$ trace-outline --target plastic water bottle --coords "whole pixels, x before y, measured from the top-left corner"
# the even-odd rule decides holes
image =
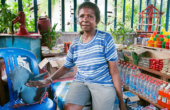
[[[147,79],[146,80],[144,83],[144,89],[143,96],[147,97],[146,96],[147,92],[147,85],[152,78],[153,77],[150,77]]]
[[[140,89],[139,94],[142,95],[143,91],[144,84],[143,83],[145,80],[145,78],[142,78],[140,82]]]
[[[144,78],[145,77],[145,75],[141,73],[138,75],[138,81],[137,81],[137,85],[136,85],[137,87],[136,88],[137,88],[137,91],[136,91],[137,93],[140,94],[140,90],[141,90],[141,80],[142,80],[142,78]],[[138,86],[137,85],[138,85]]]
[[[154,78],[148,82],[147,87],[146,98],[149,98],[150,91],[150,87],[152,84],[152,82],[156,79]]]
[[[152,84],[150,85],[149,98],[150,101],[153,101],[154,97],[154,91],[155,93],[154,89],[156,84],[156,82],[152,82]]]
[[[138,76],[136,82],[136,93],[140,94],[139,93],[140,84],[139,83],[141,79],[141,76]]]
[[[136,73],[137,75],[141,73],[140,69],[138,68],[140,67],[136,67],[135,71],[136,69]]]
[[[121,63],[124,65],[126,65],[126,62]]]
[[[129,65],[126,72],[125,82],[125,86],[128,87],[129,87],[129,82],[131,69]]]
[[[133,89],[134,77],[136,75],[135,68],[132,68],[130,74],[130,78],[129,89],[133,91],[135,91]]]
[[[125,85],[125,81],[126,75],[127,65],[124,65],[123,70],[122,68],[123,80],[123,85]]]
[[[137,81],[136,83],[137,80],[137,75],[135,75],[134,78],[133,88],[133,92],[137,91],[136,90]]]
[[[161,83],[160,83],[156,84],[156,85],[154,89],[154,95],[155,99],[152,101],[155,103],[157,103],[158,97],[158,90],[160,89]]]
[[[142,95],[144,96],[145,95],[146,87],[146,83],[147,83],[149,78],[147,79],[143,82],[144,84],[143,92]]]
[[[156,81],[154,86],[152,86],[152,95],[151,102],[152,100],[155,104],[157,101],[158,95],[158,91],[162,83],[162,82],[157,83],[157,81]]]
[[[144,83],[142,82],[146,82],[144,81],[148,78],[147,74],[146,76],[144,76],[140,82],[140,89],[139,94],[142,95],[144,88]]]
[[[131,63],[130,66],[131,70],[133,67],[133,65]]]

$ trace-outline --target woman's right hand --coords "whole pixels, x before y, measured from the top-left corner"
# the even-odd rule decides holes
[[[52,81],[49,77],[43,80],[35,81],[29,81],[27,84],[26,82],[26,86],[30,87],[34,87],[39,88],[46,87],[52,83]]]

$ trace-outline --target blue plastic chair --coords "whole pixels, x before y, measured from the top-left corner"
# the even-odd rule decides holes
[[[12,108],[11,106],[15,104],[20,103],[20,102],[17,98],[17,93],[13,91],[12,86],[11,80],[9,79],[8,75],[10,71],[9,68],[9,66],[12,71],[14,68],[14,66],[18,67],[17,57],[19,56],[23,57],[27,57],[27,61],[29,61],[31,70],[32,70],[33,74],[39,74],[39,72],[37,60],[35,55],[31,52],[24,49],[14,48],[2,48],[4,49],[0,49],[0,58],[3,58],[5,63],[7,77],[8,83],[9,94],[10,98],[10,102],[9,102],[2,107],[3,110],[54,110],[56,109],[56,105],[55,104],[51,99],[47,98],[44,99],[45,103],[42,102],[41,104],[30,105],[26,106],[19,107],[18,109],[16,108]]]

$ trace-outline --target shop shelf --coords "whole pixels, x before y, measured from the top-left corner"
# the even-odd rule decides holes
[[[161,109],[163,109],[163,107],[155,103],[154,103],[143,96],[131,91],[131,90],[128,89],[130,88],[123,86],[125,90],[127,90],[131,92],[144,100],[157,107]]]
[[[162,51],[166,52],[167,50],[169,53],[170,49],[160,48],[156,47],[152,47],[148,46],[140,45],[133,44],[133,46],[142,47],[149,49]]]
[[[158,71],[151,69],[146,68],[141,66],[135,65],[136,66],[140,67],[138,68],[144,70],[153,74],[154,74],[164,77],[168,79],[170,79],[170,76],[167,75],[162,73],[159,71]]]

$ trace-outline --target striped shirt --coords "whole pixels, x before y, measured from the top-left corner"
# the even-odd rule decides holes
[[[114,43],[113,38],[109,33],[98,30],[97,29],[95,36],[87,43],[81,43],[80,38],[80,36],[73,41],[70,47],[65,61],[64,64],[65,67],[70,68],[76,65],[77,67],[77,73],[75,77],[75,81],[86,82],[96,83],[103,84],[113,84],[111,75],[110,75],[107,61],[115,61],[119,58],[117,58],[117,54],[116,47]]]

